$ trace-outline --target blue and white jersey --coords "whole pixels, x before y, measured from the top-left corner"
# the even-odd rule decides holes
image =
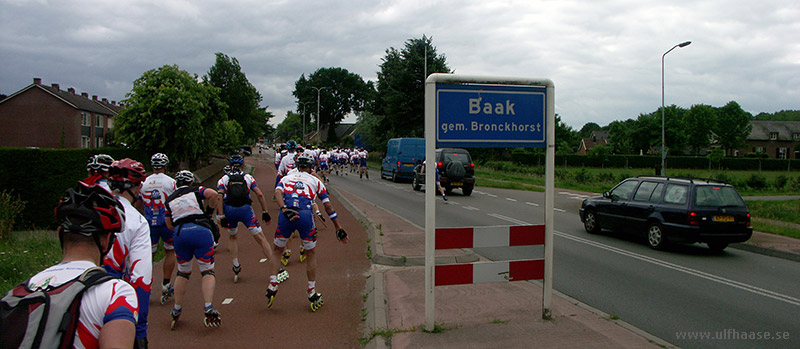
[[[294,170],[287,173],[281,180],[276,188],[283,194],[284,203],[287,207],[302,210],[311,210],[313,201],[318,198],[324,203],[329,201],[329,196],[326,187],[317,177],[305,172],[297,170]]]

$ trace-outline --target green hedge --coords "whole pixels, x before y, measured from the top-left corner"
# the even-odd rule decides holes
[[[778,171],[790,169],[794,171],[800,170],[800,160],[792,159],[783,160],[775,159],[745,158],[724,158],[718,163],[711,162],[705,157],[667,157],[666,162],[667,168],[680,169],[703,169],[742,170],[757,170]],[[661,164],[661,158],[657,156],[617,155],[609,155],[604,158],[594,157],[587,155],[555,155],[555,166],[582,167],[640,168],[659,168]],[[531,166],[544,166],[545,155],[520,152],[511,152],[511,162]]]
[[[15,229],[28,229],[32,228],[51,229],[55,227],[54,209],[61,195],[66,189],[75,185],[77,181],[87,177],[85,167],[89,156],[101,153],[110,154],[114,159],[130,158],[142,161],[149,170],[149,155],[137,150],[117,148],[71,149],[38,149],[16,148],[0,148],[0,188],[10,190],[14,196],[19,195],[21,200],[26,202],[25,208],[15,225]]]

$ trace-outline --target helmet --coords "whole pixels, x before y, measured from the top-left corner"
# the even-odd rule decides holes
[[[299,154],[304,152],[305,151],[303,147],[301,146],[297,146],[295,150],[296,153]]]
[[[287,148],[286,144],[280,144],[279,150],[280,149],[282,151],[286,150]]]
[[[160,153],[155,153],[151,158],[151,164],[154,169],[159,169],[164,167],[169,163],[169,159],[166,154]]]
[[[88,172],[95,173],[101,172],[108,173],[110,166],[114,161],[112,157],[106,154],[95,154],[97,155],[90,156],[86,168]]]
[[[304,153],[302,153],[296,158],[295,163],[296,167],[299,168],[310,168],[312,167],[314,163],[314,159],[312,155]]]
[[[105,256],[111,248],[117,233],[121,232],[125,225],[125,216],[124,209],[118,200],[104,188],[94,185],[90,186],[80,182],[75,188],[70,188],[64,193],[55,209],[55,215],[59,225],[59,234],[76,234],[86,237],[93,237],[101,256]],[[105,249],[101,246],[100,235],[111,233],[111,239]]]
[[[293,150],[297,147],[297,143],[295,141],[291,140],[290,140],[286,142],[286,146],[288,150]]]
[[[144,167],[141,162],[128,158],[117,161],[114,161],[110,167],[109,174],[111,187],[118,190],[126,190],[137,186],[137,185],[145,180],[146,175]]]
[[[229,163],[231,167],[236,167],[240,166],[244,164],[244,159],[242,155],[238,154],[233,154],[235,155],[231,155],[229,159]]]
[[[193,183],[195,178],[193,173],[187,170],[183,170],[178,172],[175,176],[176,184],[180,186],[187,185],[189,185]]]
[[[231,170],[231,166],[229,165],[225,165],[227,166],[224,166],[223,170],[222,170],[224,174],[226,174],[230,172]]]

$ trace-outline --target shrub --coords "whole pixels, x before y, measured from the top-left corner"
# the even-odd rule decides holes
[[[753,174],[746,180],[745,184],[749,187],[753,189],[763,189],[767,187],[767,182],[765,177],[760,175],[754,174]]]
[[[18,194],[15,198],[10,192],[3,190],[0,194],[0,239],[4,239],[8,237],[14,226],[15,221],[24,209],[26,203],[20,200]]]
[[[613,173],[611,172],[602,172],[597,175],[597,180],[601,182],[613,182],[615,181],[615,177]]]
[[[713,175],[713,178],[727,183],[732,183],[733,179],[734,178],[732,178],[724,172],[718,172]]]
[[[579,183],[590,183],[593,181],[593,177],[591,173],[587,170],[585,168],[581,168],[578,172],[575,173],[575,181]]]
[[[785,187],[789,180],[788,176],[782,175],[777,176],[775,179],[774,187],[777,189],[781,189]]]

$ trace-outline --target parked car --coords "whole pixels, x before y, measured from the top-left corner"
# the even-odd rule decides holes
[[[240,147],[239,153],[244,154],[242,155],[248,156],[252,154],[252,147],[249,145],[244,145]]]
[[[443,148],[441,149],[436,149],[436,160],[435,165],[439,170],[439,175],[440,183],[448,195],[454,188],[461,188],[464,196],[470,196],[475,186],[474,167],[475,167],[469,152],[465,149],[459,148]],[[420,162],[414,169],[412,181],[412,188],[419,191],[425,183],[425,173],[421,172],[422,163]]]
[[[417,162],[425,157],[425,138],[392,138],[387,143],[387,152],[382,161],[381,168],[381,178],[388,178],[395,182],[401,179],[412,179],[413,169]]]
[[[730,244],[747,241],[752,235],[751,219],[749,210],[741,196],[732,185],[717,180],[693,178],[675,178],[655,176],[641,176],[623,180],[612,189],[601,196],[584,199],[579,212],[586,231],[593,234],[598,233],[603,229],[631,232],[646,236],[650,248],[663,249],[669,242],[693,243],[698,242],[707,244],[710,249],[722,251]]]

